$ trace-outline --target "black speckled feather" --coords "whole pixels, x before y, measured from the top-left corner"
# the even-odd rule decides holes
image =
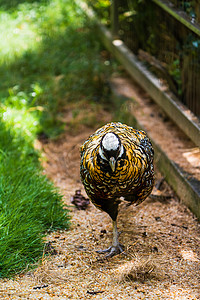
[[[151,142],[144,131],[136,130],[124,124],[119,123],[109,123],[99,129],[87,139],[81,147],[81,164],[80,168],[81,180],[90,199],[96,206],[109,214],[114,221],[116,219],[118,211],[119,198],[122,197],[131,203],[140,204],[151,193],[154,183],[154,176],[153,159],[154,153]],[[122,153],[116,159],[115,171],[113,172],[106,157],[100,155],[100,143],[107,132],[116,134],[120,139]]]

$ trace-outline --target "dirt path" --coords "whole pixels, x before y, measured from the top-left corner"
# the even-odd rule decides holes
[[[72,221],[71,230],[51,233],[47,238],[47,249],[53,254],[43,259],[39,268],[16,277],[15,280],[0,280],[0,299],[153,299],[200,299],[200,225],[188,209],[180,203],[168,185],[164,181],[160,193],[169,195],[170,199],[160,201],[149,198],[138,207],[127,207],[122,203],[118,220],[119,231],[121,231],[120,242],[125,245],[127,255],[121,254],[108,260],[101,260],[102,256],[96,253],[94,249],[101,249],[111,243],[112,233],[111,222],[107,214],[98,210],[91,204],[85,211],[76,209],[71,203],[71,198],[77,189],[81,189],[82,193],[86,196],[80,181],[79,172],[80,159],[79,154],[79,148],[82,143],[94,130],[83,127],[72,136],[68,131],[61,137],[59,141],[40,144],[45,154],[44,167],[46,175],[54,182],[64,196],[65,203],[70,206]],[[105,122],[112,120],[110,114],[101,112],[106,117]],[[157,171],[156,176],[159,180],[161,176]]]
[[[18,277],[14,280],[0,280],[0,294],[3,299],[199,299],[200,291],[200,252],[199,248],[200,238],[200,227],[186,207],[180,204],[165,182],[162,189],[173,197],[167,201],[163,202],[148,199],[138,207],[126,207],[122,204],[119,216],[119,229],[122,233],[120,239],[125,246],[127,255],[122,254],[107,260],[102,260],[95,250],[110,244],[112,235],[110,218],[104,213],[99,211],[91,203],[86,211],[80,211],[71,205],[72,224],[69,231],[51,233],[46,242],[50,242],[54,253],[48,258],[43,259],[41,266],[34,270]],[[45,171],[60,189],[64,196],[66,203],[71,206],[70,198],[78,188],[82,188],[79,177],[79,146],[88,136],[93,131],[86,129],[74,137],[66,133],[60,141],[43,145],[46,154]]]

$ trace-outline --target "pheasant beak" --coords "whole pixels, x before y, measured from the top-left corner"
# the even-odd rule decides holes
[[[116,161],[114,157],[111,157],[109,161],[110,166],[113,172],[115,171]]]

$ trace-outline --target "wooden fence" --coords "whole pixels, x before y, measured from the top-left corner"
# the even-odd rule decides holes
[[[196,145],[200,146],[200,128],[198,118],[193,114],[173,96],[164,90],[159,78],[155,77],[146,67],[144,63],[139,60],[136,51],[135,54],[126,45],[130,40],[125,41],[127,37],[122,30],[125,25],[121,23],[124,21],[122,17],[125,13],[125,18],[128,14],[130,17],[133,11],[125,12],[121,10],[119,4],[119,0],[112,2],[112,7],[107,6],[105,5],[111,1],[105,0],[97,1],[96,13],[92,10],[83,2],[82,7],[90,19],[94,21],[94,26],[96,26],[97,32],[107,49],[118,59],[128,72],[148,93],[152,98],[188,136]],[[194,181],[191,177],[174,162],[170,160],[166,154],[148,132],[154,146],[157,164],[158,168],[165,177],[166,181],[171,185],[181,199],[196,215],[200,220],[200,195],[199,182]],[[142,123],[139,124],[137,119],[135,119],[134,127],[143,128]],[[120,38],[124,35],[124,41]],[[101,8],[99,2],[103,4]],[[94,1],[91,0],[92,4],[94,5]],[[132,4],[134,0],[130,0]],[[105,28],[105,25],[110,28]],[[110,29],[112,29],[112,34]]]
[[[196,21],[194,12],[189,16],[182,10],[175,7],[171,2],[162,0],[142,1],[128,1],[113,0],[111,7],[111,22],[113,35],[122,39],[138,58],[144,62],[152,72],[158,76],[179,99],[182,103],[186,105],[196,116],[200,118],[200,25]]]
[[[181,2],[182,5],[184,1],[175,0],[172,2],[160,0],[142,1],[132,0],[92,1],[88,0],[95,10],[99,19],[112,31],[112,50],[117,54],[117,58],[124,64],[127,70],[142,86],[149,94],[163,109],[171,118],[191,139],[196,145],[200,146],[200,42],[200,14],[198,10],[200,5],[195,6],[196,10],[196,16],[193,8],[187,9],[188,14],[178,7]],[[116,40],[121,40],[125,47],[115,44]]]

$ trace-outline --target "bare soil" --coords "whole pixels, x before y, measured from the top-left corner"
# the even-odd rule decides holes
[[[160,193],[164,198],[149,198],[137,207],[121,204],[118,220],[118,227],[121,232],[120,241],[125,247],[126,252],[106,260],[94,251],[110,245],[112,237],[112,231],[111,220],[107,214],[100,211],[90,204],[86,210],[78,210],[70,201],[76,190],[81,189],[82,194],[86,196],[80,180],[79,171],[80,158],[79,153],[79,147],[94,130],[81,125],[81,130],[77,130],[75,135],[66,131],[58,141],[51,141],[47,143],[38,143],[43,150],[45,158],[43,162],[45,174],[54,182],[64,196],[64,200],[71,210],[71,226],[69,230],[65,231],[54,232],[47,236],[46,242],[52,254],[48,257],[44,256],[40,264],[36,269],[17,276],[11,280],[0,280],[0,299],[7,299],[194,299],[200,299],[200,225],[190,211],[182,204],[174,193],[164,181],[160,188]],[[111,115],[106,112],[101,111],[105,122],[111,121]],[[161,179],[161,175],[156,170],[156,177],[157,181]],[[156,117],[152,116],[152,127]],[[194,167],[191,171],[197,177]],[[194,146],[189,144],[188,149]],[[173,148],[170,143],[169,148]]]

